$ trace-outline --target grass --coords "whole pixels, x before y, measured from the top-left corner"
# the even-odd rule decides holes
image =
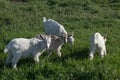
[[[8,0],[0,0],[0,80],[36,80],[90,80],[119,80],[120,78],[120,66],[119,68],[120,61],[120,57],[119,59],[120,53],[120,44],[119,46],[120,40],[120,31],[119,33],[120,27],[120,1],[118,0],[63,0],[65,1],[57,0],[27,0],[24,2],[16,2]],[[60,58],[54,53],[51,55],[49,59],[46,59],[47,53],[46,55],[46,51],[41,57],[40,55],[40,62],[39,64],[33,63],[35,62],[31,59],[27,58],[19,61],[17,70],[13,69],[9,66],[5,66],[5,62],[8,54],[4,54],[3,50],[4,48],[10,40],[17,37],[21,37],[30,38],[40,33],[44,33],[43,22],[42,24],[42,19],[45,15],[46,18],[51,18],[57,21],[63,25],[68,32],[74,32],[75,42],[74,46],[68,45],[70,44],[65,44],[62,48],[62,57]],[[96,31],[101,32],[99,33],[103,34],[107,33],[107,44],[106,42],[107,51],[108,55],[103,59],[102,59],[96,54],[94,59],[91,62],[88,58],[89,52],[89,38],[92,34],[96,32]]]

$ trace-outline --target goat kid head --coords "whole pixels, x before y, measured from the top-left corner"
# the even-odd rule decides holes
[[[105,43],[107,40],[107,34],[105,34],[103,35],[102,36]]]
[[[67,39],[68,35],[64,34],[61,34],[57,36],[61,37],[62,40],[65,40],[62,42],[67,43]]]
[[[51,35],[48,35],[44,37],[41,35],[40,35],[45,44],[47,49],[49,49],[51,42]]]
[[[73,38],[74,33],[73,32],[71,33],[66,34],[68,35],[67,39],[68,43],[72,44],[73,46],[74,44],[74,36]]]

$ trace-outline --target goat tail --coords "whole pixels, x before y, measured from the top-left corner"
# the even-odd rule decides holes
[[[46,20],[46,17],[43,17],[43,22],[47,21]]]
[[[6,53],[10,50],[8,49],[10,48],[6,47],[5,46],[4,53]]]

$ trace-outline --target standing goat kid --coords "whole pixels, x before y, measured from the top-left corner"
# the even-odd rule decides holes
[[[16,38],[11,40],[8,44],[4,50],[5,53],[9,52],[7,53],[9,53],[8,56],[6,63],[9,64],[7,63],[12,63],[13,68],[16,68],[17,64],[17,63],[21,57],[22,58],[29,57],[29,56],[35,58],[33,59],[37,62],[39,62],[39,56],[44,52],[47,47],[48,50],[51,42],[51,36],[47,36],[43,38],[42,36],[40,37],[43,39],[40,40],[36,38],[27,39],[25,38]]]
[[[100,33],[96,32],[95,34],[91,36],[90,41],[90,55],[89,56],[91,61],[93,59],[95,51],[98,50],[99,53],[102,59],[104,56],[104,55],[108,54],[106,52],[106,48],[105,44],[106,40],[106,36],[102,36]]]
[[[59,23],[56,21],[52,19],[46,19],[44,16],[43,19],[43,23],[46,36],[47,35],[59,35],[64,34],[65,36],[65,42],[67,42],[67,32],[64,27],[64,26]]]
[[[63,35],[59,36],[52,36],[53,39],[48,50],[47,50],[49,54],[48,58],[51,54],[53,52],[51,51],[56,51],[58,56],[61,57],[61,51],[60,53],[61,48],[65,42],[66,37]],[[73,45],[74,43],[74,41],[73,34],[68,34],[67,37],[68,35],[67,39],[68,43]],[[38,34],[35,38],[41,39],[41,36],[39,35]],[[44,37],[47,35],[42,35]]]

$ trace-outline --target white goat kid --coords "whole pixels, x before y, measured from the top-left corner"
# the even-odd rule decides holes
[[[106,48],[105,44],[106,40],[106,36],[102,36],[100,33],[96,32],[95,34],[91,36],[90,41],[90,55],[89,56],[91,61],[93,59],[95,51],[98,50],[99,53],[102,59],[104,56],[104,55],[108,54],[106,52]]]
[[[33,59],[37,62],[39,62],[39,56],[44,52],[47,47],[48,50],[51,42],[51,36],[46,36],[44,39],[41,35],[42,39],[43,40],[36,39],[38,38],[25,39],[27,38],[16,38],[11,40],[8,44],[4,50],[5,53],[9,52],[7,53],[9,53],[8,56],[6,63],[9,64],[7,63],[12,63],[13,68],[16,68],[17,64],[17,63],[21,57],[22,58],[29,57],[29,56],[35,58]]]
[[[60,24],[56,21],[52,19],[47,19],[44,17],[43,16],[43,21],[45,32],[46,35],[58,35],[65,34],[66,40],[65,38],[65,42],[67,42],[67,32],[63,26],[63,25]]]
[[[65,38],[67,37],[64,36],[52,36],[53,39],[48,50],[47,50],[49,54],[48,58],[52,53],[52,51],[56,51],[58,56],[61,57],[61,51],[60,53],[61,48],[65,42]],[[74,41],[73,34],[68,34],[67,41],[68,39],[68,43],[73,45],[74,43]],[[41,39],[41,36],[39,35],[37,35],[36,38]],[[43,37],[47,35],[42,35]]]

